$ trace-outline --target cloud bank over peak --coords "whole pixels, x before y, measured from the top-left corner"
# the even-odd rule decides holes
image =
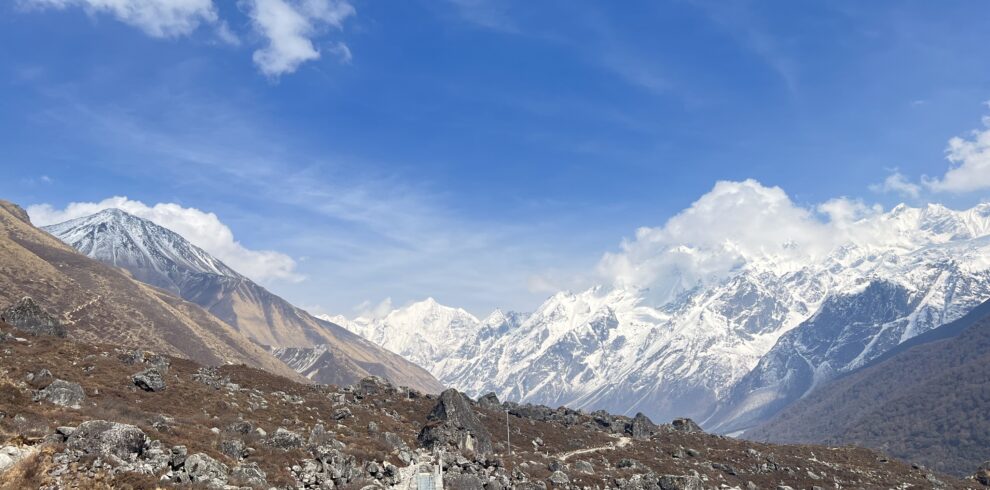
[[[945,150],[946,158],[950,165],[948,170],[940,177],[921,176],[920,183],[913,182],[895,168],[883,182],[869,187],[872,191],[882,193],[894,193],[906,198],[918,199],[925,190],[936,193],[965,194],[990,189],[990,116],[982,119],[983,128],[971,131],[966,137],[957,136],[950,139]]]
[[[599,273],[621,287],[650,287],[659,299],[670,299],[675,295],[700,283],[717,280],[749,262],[772,258],[783,265],[797,265],[827,252],[831,244],[830,228],[814,211],[795,205],[781,188],[765,186],[750,178],[742,182],[721,181],[716,183],[713,189],[659,227],[644,227],[637,230],[634,239],[622,241],[619,252],[605,254],[598,266]],[[833,202],[832,207],[838,210],[838,204]]]
[[[301,64],[322,57],[315,40],[330,28],[341,29],[345,20],[357,12],[347,0],[239,0],[236,5],[249,16],[254,33],[265,40],[266,45],[253,51],[253,61],[262,73],[273,78],[296,71]],[[213,26],[217,37],[228,45],[239,46],[242,39],[229,27],[233,24],[220,17],[220,12],[213,0],[19,0],[19,5],[29,10],[81,8],[91,15],[108,14],[122,22],[137,28],[153,38],[174,38],[191,35],[202,25]],[[328,45],[327,51],[335,55],[345,64],[351,60],[351,50],[342,42],[338,41]]]
[[[984,129],[971,131],[970,139],[959,137],[950,138],[946,152],[946,156],[952,166],[941,178],[923,179],[925,186],[936,192],[943,192],[960,193],[971,192],[990,188],[990,117],[984,117],[983,121]]]
[[[29,205],[27,212],[36,226],[44,226],[94,214],[105,209],[116,208],[145,219],[174,231],[251,279],[262,282],[277,280],[296,282],[303,280],[304,276],[296,272],[296,263],[290,256],[274,251],[249,249],[235,239],[232,230],[213,213],[172,203],[160,203],[150,206],[123,196],[114,196],[98,202],[72,202],[63,209],[57,209],[48,204]]]
[[[679,293],[697,286],[719,281],[753,265],[780,274],[799,270],[825,258],[841,246],[854,245],[872,251],[909,250],[944,242],[961,235],[980,236],[990,232],[990,205],[980,205],[968,211],[954,211],[937,204],[914,208],[901,204],[886,212],[880,205],[869,205],[859,200],[836,198],[815,206],[805,207],[794,203],[781,188],[765,186],[754,179],[738,182],[720,181],[707,193],[661,226],[639,228],[633,238],[622,242],[619,251],[604,254],[598,265],[598,272],[604,281],[620,287],[650,288],[651,298],[662,303],[674,299]]]

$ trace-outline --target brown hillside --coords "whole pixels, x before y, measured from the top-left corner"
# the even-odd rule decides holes
[[[924,463],[938,470],[958,475],[971,474],[979,464],[990,459],[990,318],[986,304],[973,311],[979,318],[966,317],[930,332],[931,340],[897,352],[883,361],[860,370],[820,388],[788,408],[766,424],[747,433],[747,438],[780,442],[819,442],[829,444],[852,444],[880,449],[893,456]],[[955,336],[942,335],[942,329]]]
[[[25,212],[10,202],[0,200],[0,305],[5,306],[25,296],[33,297],[45,310],[58,317],[68,329],[69,337],[86,342],[98,342],[148,349],[213,365],[233,363],[250,365],[291,378],[297,374],[232,328],[194,304],[179,299],[165,292],[133,280],[124,272],[85,257],[46,233],[32,226]]]
[[[428,470],[434,456],[418,447],[420,434],[439,399],[408,392],[369,379],[352,388],[301,384],[244,366],[205,370],[191,361],[174,358],[164,372],[165,390],[150,393],[133,386],[131,375],[163,361],[147,354],[140,356],[105,345],[84,344],[53,337],[29,337],[24,342],[9,338],[10,326],[0,325],[0,447],[30,454],[0,478],[0,488],[139,488],[172,487],[166,480],[188,469],[176,455],[199,453],[225,466],[220,470],[193,484],[194,488],[220,487],[234,482],[241,469],[254,466],[265,473],[265,481],[241,485],[256,488],[320,488],[316,479],[328,479],[322,488],[408,487],[417,459]],[[508,404],[489,399],[464,407],[492,437],[494,453],[481,455],[448,447],[443,458],[447,488],[592,489],[614,488],[629,489],[661,488],[797,488],[974,488],[972,484],[884,458],[874,451],[850,447],[784,446],[750,442],[647,423],[636,438],[629,432],[628,417]],[[66,435],[94,418],[133,426],[148,438],[124,462],[73,453]],[[39,393],[54,383],[78,384],[85,396],[74,409],[35,399]],[[109,439],[103,451],[118,450],[127,440]],[[512,440],[511,457],[505,442],[507,417]]]

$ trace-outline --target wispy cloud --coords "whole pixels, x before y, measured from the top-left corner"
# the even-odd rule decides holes
[[[881,193],[894,193],[904,197],[915,199],[919,197],[922,189],[920,185],[910,182],[909,179],[898,170],[894,169],[885,179],[882,183],[870,185],[869,189],[874,192]]]
[[[150,36],[158,38],[178,37],[191,34],[202,24],[211,24],[217,22],[218,18],[217,10],[212,0],[148,0],[138,1],[116,0],[18,0],[21,6],[30,9],[64,9],[72,7],[82,8],[92,15],[105,13],[113,16],[120,21],[138,28]]]
[[[923,182],[925,186],[936,192],[963,193],[990,189],[990,117],[984,117],[983,122],[984,128],[972,131],[968,137],[954,137],[950,139],[946,151],[946,157],[950,163],[950,168],[943,176],[934,178],[924,178]]]
[[[265,40],[266,45],[253,51],[253,60],[262,73],[270,77],[276,77],[294,72],[305,62],[320,59],[321,53],[313,42],[330,28],[341,30],[345,20],[355,15],[355,8],[346,0],[239,0],[238,4],[247,12],[255,32]],[[213,25],[217,39],[231,46],[242,45],[241,37],[232,30],[227,20],[220,18],[218,9],[212,0],[17,0],[25,11],[56,9],[81,8],[91,15],[110,15],[122,22],[135,27],[154,38],[175,38],[192,35],[201,25]],[[329,50],[347,64],[351,59],[351,52],[344,42],[335,41]]]
[[[337,0],[308,0],[292,3],[287,0],[248,0],[249,12],[255,30],[268,39],[268,45],[255,51],[253,55],[254,62],[264,74],[272,77],[294,72],[304,62],[320,58],[320,52],[314,45],[312,39],[320,30],[326,27],[341,28],[344,20],[355,14],[355,8],[345,1]],[[345,45],[339,42],[334,50],[340,54],[342,45],[345,60],[350,61],[350,52]]]

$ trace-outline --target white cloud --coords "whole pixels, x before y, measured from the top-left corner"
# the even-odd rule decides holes
[[[901,173],[895,169],[882,183],[870,185],[869,189],[874,192],[883,193],[895,193],[904,197],[913,198],[918,198],[921,191],[921,186],[910,181]]]
[[[264,74],[275,77],[284,74],[294,72],[302,63],[320,58],[320,52],[311,39],[327,26],[340,29],[344,20],[355,14],[355,10],[348,2],[341,0],[301,0],[293,3],[288,0],[250,0],[249,5],[249,14],[256,31],[268,40],[267,46],[254,52],[253,57],[255,63]],[[350,58],[350,50],[340,42],[330,49],[337,53],[346,53],[340,56],[347,62]]]
[[[923,178],[923,184],[935,192],[962,193],[990,189],[990,117],[983,119],[984,129],[972,131],[969,139],[958,137],[950,139],[945,153],[950,163],[950,169],[940,178]]]
[[[368,300],[364,301],[353,308],[359,318],[363,318],[369,320],[373,320],[385,317],[394,309],[391,297],[386,297],[385,299],[376,304]]]
[[[599,272],[620,286],[650,287],[656,299],[662,301],[698,284],[721,278],[748,262],[773,257],[782,266],[804,264],[810,257],[827,252],[833,240],[828,229],[812,211],[795,205],[780,187],[766,187],[753,179],[740,182],[721,181],[709,192],[659,227],[638,229],[634,240],[622,242],[620,253],[606,253],[599,264]]]
[[[219,220],[215,214],[181,206],[174,203],[159,203],[152,206],[119,195],[96,202],[72,202],[63,209],[57,209],[48,204],[31,205],[26,209],[35,225],[42,226],[90,215],[105,209],[117,208],[136,216],[150,220],[179,234],[244,275],[258,281],[282,280],[294,282],[302,281],[304,277],[295,271],[295,261],[287,255],[274,251],[249,249],[236,241],[230,228]]]
[[[212,0],[20,0],[22,5],[29,7],[64,9],[70,7],[81,7],[91,14],[104,13],[112,15],[121,21],[138,28],[153,37],[163,38],[183,36],[191,33],[204,23],[210,24],[218,21],[218,14]]]
[[[303,63],[320,58],[321,52],[313,40],[328,28],[341,29],[344,21],[355,14],[355,8],[346,0],[240,0],[252,22],[254,30],[265,40],[266,46],[253,51],[253,60],[263,74],[274,77],[293,72]],[[226,20],[220,18],[214,0],[19,0],[20,5],[28,9],[52,9],[81,8],[91,15],[108,14],[125,23],[140,29],[150,36],[158,38],[171,38],[190,35],[201,25],[214,25],[217,38],[228,45],[239,46],[242,40],[230,27]],[[346,64],[351,61],[351,50],[340,41],[329,44],[328,50]]]

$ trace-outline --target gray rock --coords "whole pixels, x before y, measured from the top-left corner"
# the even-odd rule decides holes
[[[593,466],[589,461],[581,460],[574,463],[574,469],[579,472],[590,475],[594,474],[594,470]]]
[[[239,439],[224,439],[219,444],[219,451],[223,454],[235,460],[239,460],[247,456],[247,448],[244,442]]]
[[[161,371],[156,366],[135,374],[132,378],[133,383],[143,390],[151,392],[157,392],[164,391],[166,387],[165,381]]]
[[[383,378],[378,376],[368,376],[359,381],[359,382],[354,388],[354,392],[364,395],[372,395],[377,394],[392,393],[396,391],[396,389],[390,382]]]
[[[338,409],[334,411],[332,415],[335,420],[343,420],[352,416],[353,415],[350,409],[346,407]]]
[[[692,433],[699,432],[703,432],[700,426],[691,419],[689,418],[677,418],[672,421],[671,425],[673,429],[678,431]]]
[[[990,486],[990,461],[986,461],[977,470],[977,472],[973,475],[973,479],[979,483],[985,486]]]
[[[109,457],[116,457],[123,461],[131,461],[143,453],[147,444],[147,438],[143,431],[136,426],[100,420],[90,420],[79,425],[66,440],[66,448],[87,455]]]
[[[225,487],[228,481],[229,468],[224,464],[202,453],[197,453],[187,457],[184,464],[179,472],[174,476],[173,481],[177,483],[199,483],[209,488],[221,489]]]
[[[18,462],[31,454],[32,449],[24,447],[11,446],[0,447],[0,475],[12,467]]]
[[[46,312],[30,297],[25,297],[0,312],[0,319],[21,331],[34,335],[44,335],[62,337],[66,337],[66,330],[55,317]]]
[[[281,427],[279,427],[272,436],[269,441],[270,446],[285,450],[297,448],[303,446],[303,439],[301,435]]]
[[[31,386],[37,389],[43,389],[53,382],[55,379],[52,373],[47,369],[43,368],[36,372],[29,372],[25,377],[25,381]]]
[[[228,483],[234,485],[242,487],[261,488],[268,488],[267,475],[264,471],[259,468],[258,463],[243,463],[235,467],[230,476]]]
[[[568,476],[564,472],[557,470],[552,473],[547,480],[556,485],[566,485],[570,483]]]
[[[85,392],[79,384],[66,381],[60,379],[56,379],[34,396],[34,401],[45,401],[60,406],[75,409],[79,409],[86,398]]]
[[[482,396],[478,400],[478,406],[489,409],[501,409],[502,405],[497,396],[493,391]]]
[[[703,484],[700,477],[691,475],[684,476],[664,475],[659,478],[659,485],[662,490],[703,490]]]
[[[448,488],[460,490],[484,490],[484,483],[478,476],[465,474],[444,474],[444,488]]]
[[[440,394],[436,405],[428,416],[429,422],[421,431],[417,439],[421,446],[430,449],[439,446],[452,446],[461,451],[466,451],[478,454],[487,454],[493,452],[493,446],[491,436],[487,430],[480,422],[473,410],[466,396],[453,389],[449,389]]]
[[[657,426],[644,414],[640,412],[636,414],[629,426],[628,433],[635,439],[647,440],[657,431]]]

